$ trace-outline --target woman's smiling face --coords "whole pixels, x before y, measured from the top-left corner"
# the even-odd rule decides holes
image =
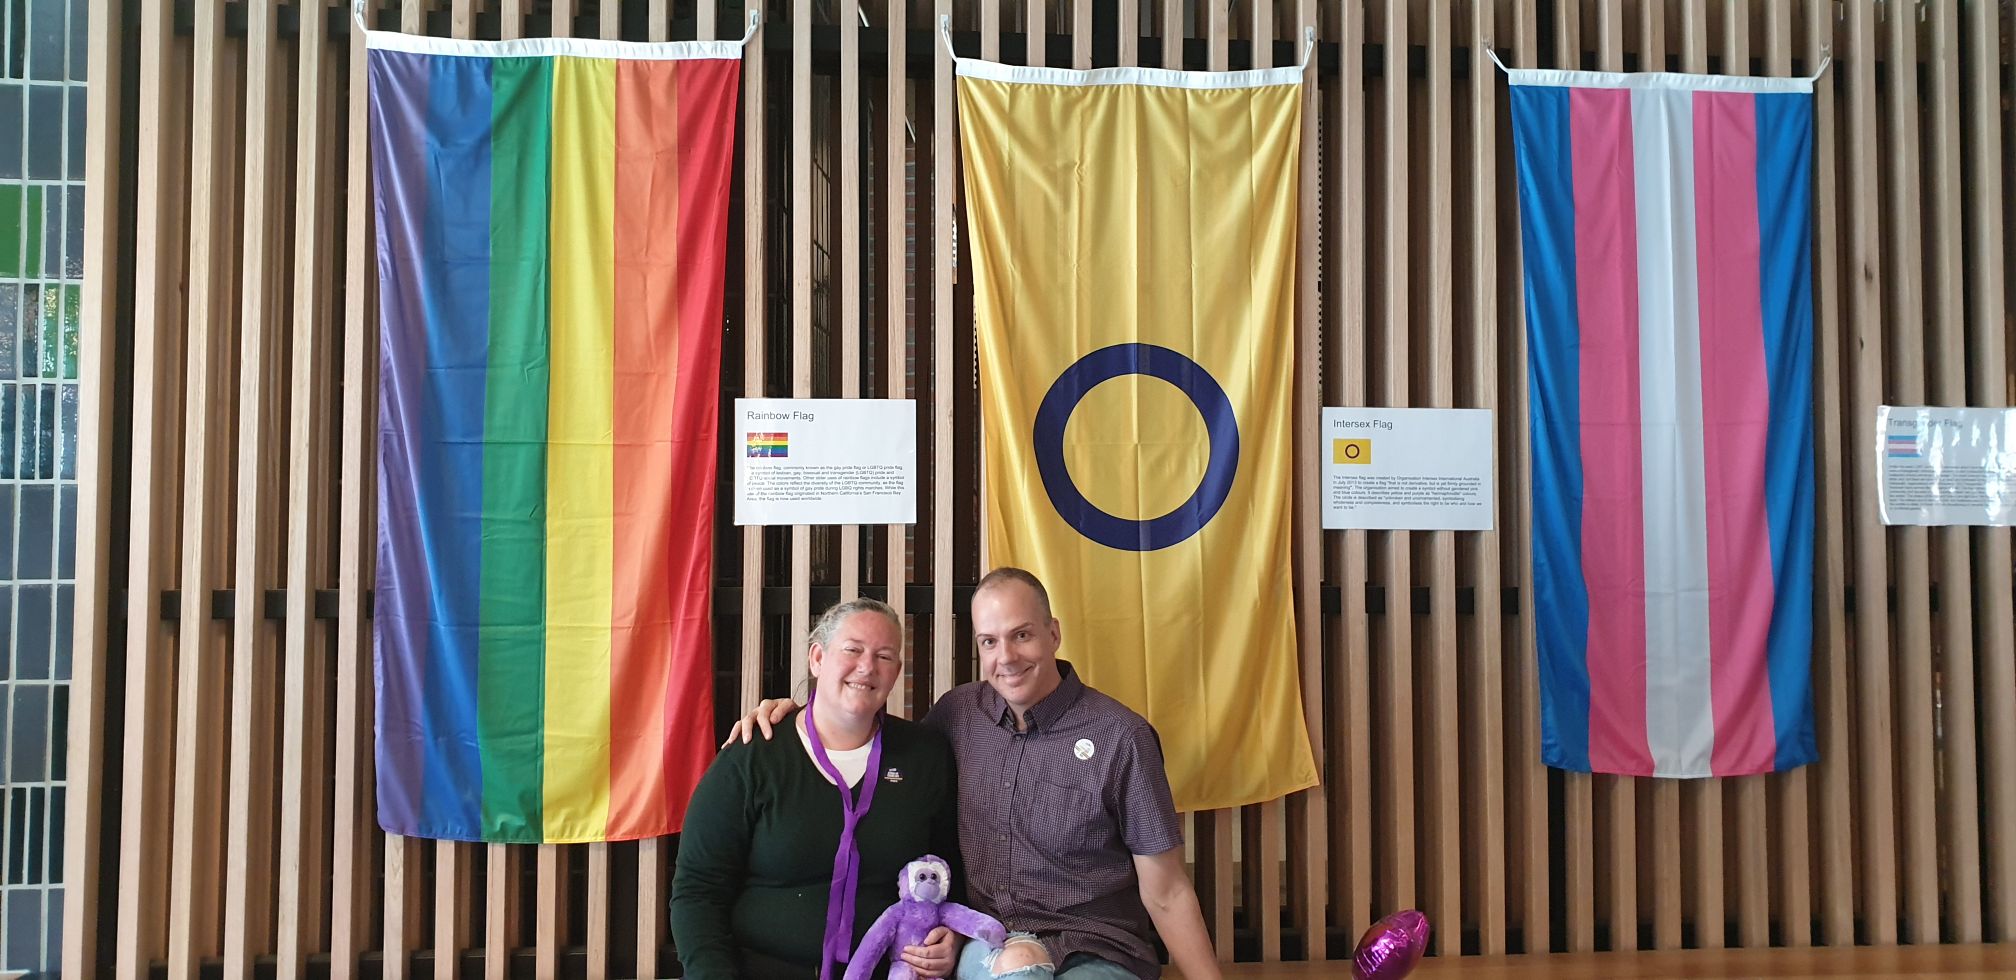
[[[808,660],[819,702],[855,715],[871,714],[882,710],[903,668],[902,634],[896,624],[879,612],[865,610],[848,615],[833,630],[827,642],[810,645]]]

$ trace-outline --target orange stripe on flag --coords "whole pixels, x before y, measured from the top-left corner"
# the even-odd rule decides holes
[[[615,175],[614,560],[611,692],[611,796],[607,832],[612,839],[674,832],[665,783],[665,708],[670,680],[673,628],[669,567],[674,528],[662,496],[674,480],[673,452],[680,332],[677,285],[679,211],[678,127],[662,122],[676,117],[675,61],[622,61],[617,68]]]

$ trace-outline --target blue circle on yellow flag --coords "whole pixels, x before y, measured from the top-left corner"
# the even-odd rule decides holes
[[[1233,407],[1219,383],[1199,364],[1177,351],[1151,344],[1131,343],[1106,347],[1084,356],[1060,374],[1041,401],[1034,423],[1034,455],[1048,496],[1061,518],[1085,537],[1117,550],[1155,551],[1181,543],[1200,531],[1222,508],[1232,489],[1239,459],[1239,434]],[[1101,383],[1134,373],[1166,381],[1187,395],[1202,417],[1209,437],[1209,455],[1204,475],[1190,497],[1169,513],[1145,521],[1114,516],[1093,504],[1079,491],[1066,466],[1063,441],[1069,420],[1083,398]]]

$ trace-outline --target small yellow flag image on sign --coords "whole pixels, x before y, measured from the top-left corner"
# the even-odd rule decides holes
[[[1333,443],[1333,462],[1337,464],[1369,464],[1371,460],[1371,439],[1335,439]]]

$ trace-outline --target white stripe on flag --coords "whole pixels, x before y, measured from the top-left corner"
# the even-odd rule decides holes
[[[1644,526],[1647,729],[1657,776],[1703,776],[1711,774],[1714,725],[1711,673],[1701,363],[1695,219],[1692,92],[1638,88],[1631,91],[1638,253]]]

